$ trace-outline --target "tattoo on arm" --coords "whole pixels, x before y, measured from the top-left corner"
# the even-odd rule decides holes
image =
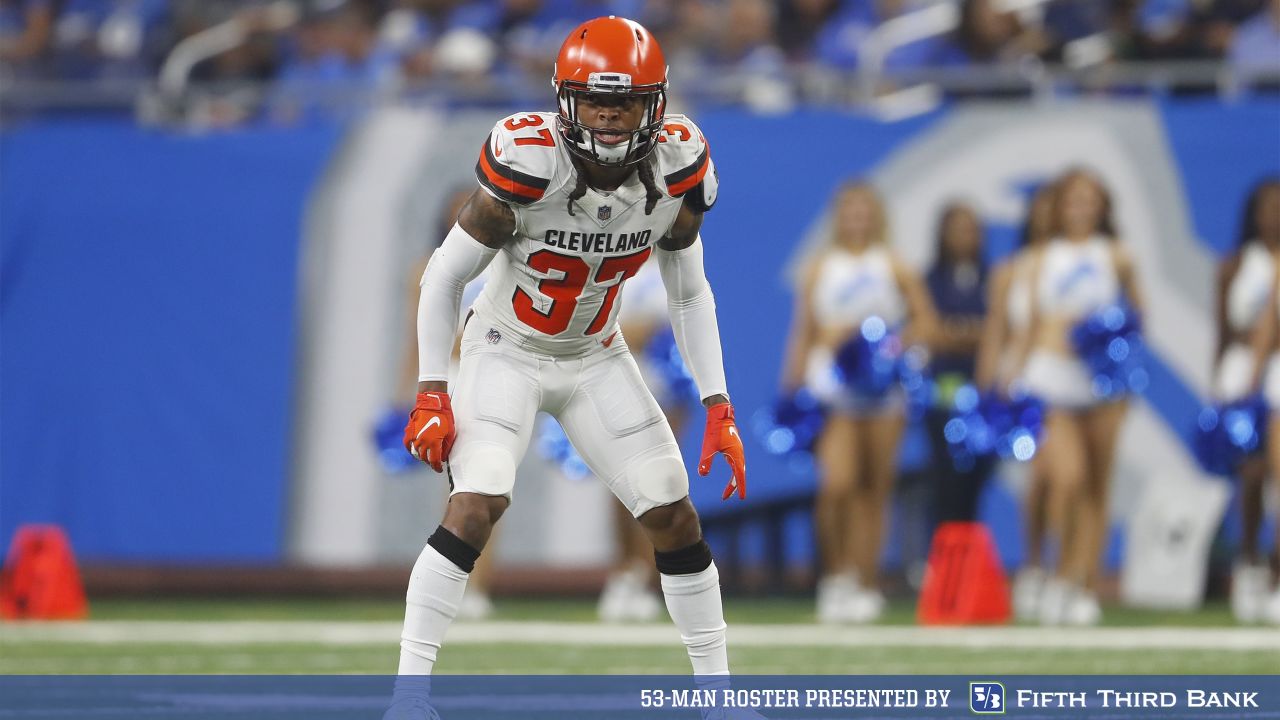
[[[658,242],[658,248],[667,251],[677,251],[691,246],[697,239],[704,214],[691,210],[686,203],[681,208],[668,234]]]
[[[511,207],[477,188],[460,212],[458,222],[463,229],[478,241],[491,248],[502,248],[513,237],[515,230],[515,217]]]

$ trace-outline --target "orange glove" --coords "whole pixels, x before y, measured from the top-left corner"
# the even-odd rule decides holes
[[[722,499],[728,499],[736,491],[739,499],[746,499],[745,459],[744,452],[738,429],[734,421],[734,412],[731,403],[719,403],[708,408],[707,419],[698,471],[701,476],[706,476],[710,471],[714,456],[718,452],[723,454],[732,471],[732,478],[725,488]]]
[[[452,409],[448,394],[443,392],[417,393],[415,406],[410,414],[410,418],[405,430],[404,443],[407,450],[416,458],[425,462],[438,472],[443,471],[443,463],[447,460],[456,436]]]

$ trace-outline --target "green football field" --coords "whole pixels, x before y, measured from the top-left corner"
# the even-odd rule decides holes
[[[1237,627],[1225,606],[1215,605],[1193,614],[1109,608],[1101,628],[1074,629],[1015,625],[989,628],[924,628],[915,625],[912,604],[895,604],[880,623],[859,628],[814,625],[811,601],[804,599],[726,599],[731,663],[739,674],[1057,674],[1233,674],[1280,674],[1280,628]],[[402,605],[399,601],[283,600],[170,600],[166,601],[98,601],[89,621],[68,623],[0,623],[0,674],[174,674],[178,673],[289,674],[394,674]],[[689,671],[688,659],[670,622],[612,627],[596,622],[591,600],[499,600],[492,621],[455,623],[443,649],[437,672],[461,674],[682,674]]]

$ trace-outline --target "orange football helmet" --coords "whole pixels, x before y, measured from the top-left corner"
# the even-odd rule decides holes
[[[654,150],[664,121],[666,105],[667,67],[661,48],[650,32],[634,21],[609,15],[582,23],[570,33],[559,51],[553,76],[559,107],[559,129],[572,153],[594,163],[610,166],[629,166],[647,157]],[[581,95],[635,95],[645,101],[645,114],[640,126],[631,132],[628,142],[608,143],[597,140],[596,134],[603,131],[586,125],[578,119],[577,100]]]

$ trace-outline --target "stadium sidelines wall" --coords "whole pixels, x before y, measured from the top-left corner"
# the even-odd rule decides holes
[[[439,517],[444,483],[426,470],[392,478],[381,471],[368,435],[371,421],[393,400],[408,339],[407,277],[431,245],[445,191],[470,182],[476,151],[498,113],[443,114],[385,109],[355,125],[184,137],[104,122],[38,123],[0,134],[0,399],[0,544],[19,522],[50,521],[67,525],[82,556],[100,562],[228,563],[298,561],[338,567],[409,559]],[[1126,423],[1113,505],[1120,526],[1147,487],[1174,488],[1206,482],[1194,469],[1184,441],[1210,378],[1212,262],[1234,239],[1244,194],[1259,176],[1280,171],[1280,103],[1138,102],[970,105],[886,124],[846,113],[807,111],[780,117],[757,117],[727,110],[697,114],[722,176],[721,198],[704,225],[709,275],[717,294],[730,386],[744,418],[773,400],[790,309],[789,267],[824,230],[824,206],[841,178],[869,175],[889,200],[895,244],[910,262],[928,262],[937,210],[950,199],[970,199],[992,229],[993,255],[1008,249],[1032,185],[1071,165],[1086,164],[1100,172],[1115,193],[1120,232],[1137,257],[1150,305],[1149,335],[1157,355],[1151,390]],[[567,481],[534,456],[525,462],[498,550],[504,560],[559,565],[597,565],[609,557],[605,494],[597,484]],[[750,440],[752,501],[781,496],[813,485]],[[1017,560],[1016,477],[989,492],[983,509],[1009,562]],[[694,500],[707,515],[719,512],[718,483],[691,476]],[[803,522],[794,526],[798,559],[808,555]],[[691,428],[683,446],[695,447],[698,428]]]
[[[7,545],[18,523],[53,522],[65,525],[80,556],[91,563],[277,563],[284,555],[284,509],[290,460],[300,209],[340,138],[337,127],[316,127],[191,135],[138,128],[131,122],[90,118],[68,121],[31,119],[0,132],[0,544]]]

